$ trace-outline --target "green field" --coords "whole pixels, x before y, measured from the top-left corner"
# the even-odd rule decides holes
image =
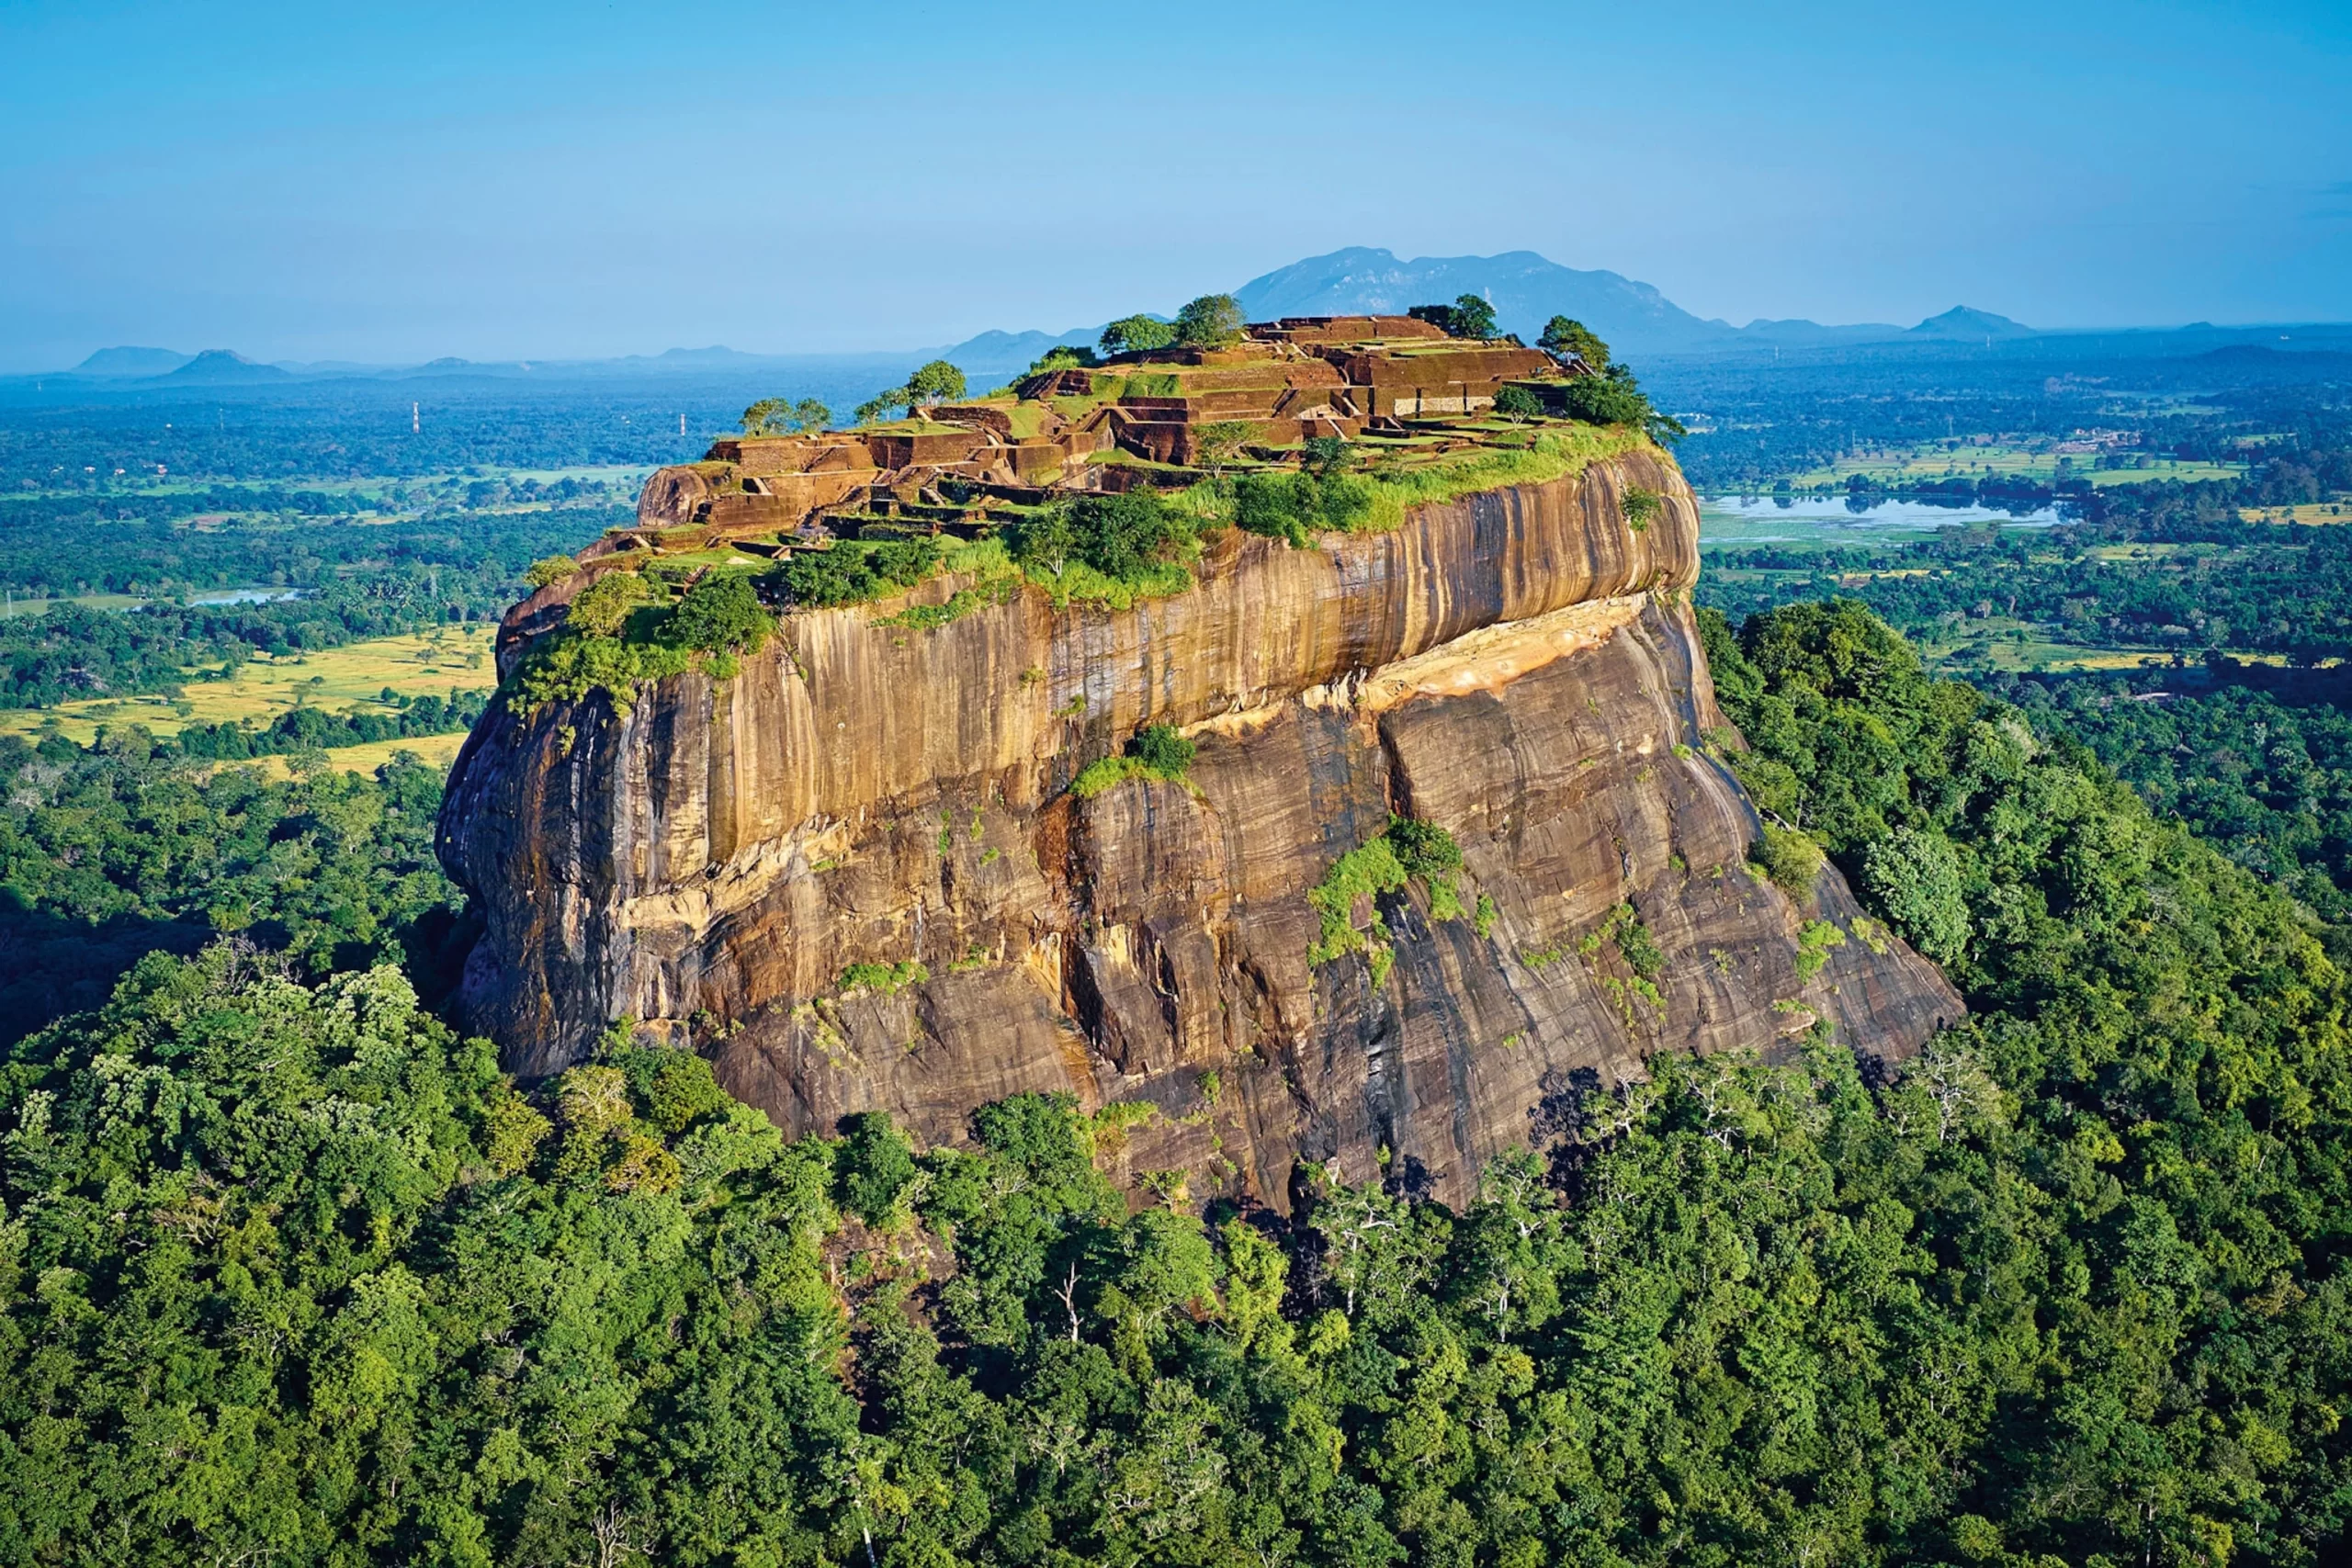
[[[328,712],[391,711],[380,699],[385,688],[409,697],[491,689],[497,683],[492,651],[495,632],[485,625],[357,642],[345,647],[277,659],[258,655],[229,681],[204,681],[192,672],[178,700],[157,695],[78,701],[49,708],[0,711],[0,732],[34,735],[54,726],[76,744],[88,745],[102,726],[142,725],[157,735],[175,734],[183,726],[250,720],[258,729],[301,701]],[[424,752],[447,739],[451,755],[461,735],[346,749],[338,758],[363,751],[404,748]]]
[[[59,599],[39,598],[17,595],[0,601],[0,617],[36,616],[44,614],[55,604],[69,604],[97,610],[127,610],[139,608],[150,601],[133,595],[111,593],[92,593]]]
[[[2291,523],[2309,525],[2328,525],[2352,522],[2352,499],[2334,502],[2241,508],[2240,516],[2245,522]]]
[[[2060,454],[2051,450],[2053,442],[2037,442],[1974,446],[1965,442],[1870,449],[1792,476],[1790,485],[1798,490],[1842,490],[1855,474],[1893,489],[1949,479],[2009,478],[2049,483],[2061,477],[2061,463],[2065,464],[2064,477],[2085,479],[2100,487],[2169,479],[2185,481],[2237,478],[2246,470],[2244,464],[2222,465],[2191,462],[2128,451],[2120,455],[2134,467],[2101,468],[2098,455]]]
[[[2090,645],[2050,639],[2037,624],[2001,615],[1965,622],[1965,629],[1943,634],[1924,627],[1913,634],[1913,641],[1932,666],[1976,662],[1973,652],[1980,648],[1992,669],[2016,673],[2101,671],[2170,665],[2176,650],[2119,645]],[[2240,663],[2284,666],[2285,655],[2261,650],[2222,649]],[[2203,660],[2203,649],[2180,650],[2192,663]],[[2332,666],[2335,660],[2322,660],[2322,667]]]

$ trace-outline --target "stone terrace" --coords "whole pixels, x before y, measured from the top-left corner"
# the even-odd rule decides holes
[[[1218,348],[1169,348],[1115,355],[1096,367],[1046,369],[991,397],[922,410],[920,417],[842,432],[719,439],[700,462],[661,469],[640,493],[638,527],[591,547],[586,556],[751,541],[763,553],[833,535],[857,536],[885,518],[924,532],[982,520],[987,504],[1035,505],[1052,492],[1179,487],[1203,478],[1204,432],[1216,426],[1225,461],[1238,451],[1253,463],[1283,462],[1312,437],[1410,436],[1443,431],[1445,422],[1475,419],[1510,382],[1542,391],[1583,369],[1509,340],[1461,340],[1409,316],[1295,317],[1250,326],[1241,341]]]

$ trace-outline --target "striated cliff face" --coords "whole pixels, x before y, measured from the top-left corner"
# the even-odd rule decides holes
[[[449,784],[442,856],[486,919],[461,1005],[526,1076],[571,1066],[611,1019],[628,1014],[692,1038],[732,1090],[796,1131],[883,1108],[933,1142],[962,1139],[972,1107],[1022,1089],[1072,1089],[1088,1105],[1147,1100],[1162,1111],[1125,1134],[1133,1169],[1185,1169],[1193,1197],[1224,1190],[1283,1205],[1296,1158],[1335,1159],[1352,1179],[1370,1178],[1384,1146],[1402,1180],[1458,1201],[1493,1152],[1556,1132],[1584,1087],[1632,1075],[1651,1052],[1770,1045],[1826,1016],[1857,1052],[1902,1057],[1962,1009],[1937,971],[1858,914],[1834,869],[1822,873],[1806,909],[1745,870],[1754,811],[1703,739],[1722,727],[1684,592],[1696,574],[1696,505],[1672,466],[1640,453],[1568,478],[1421,509],[1393,534],[1327,536],[1313,549],[1228,534],[1202,563],[1197,591],[1122,611],[1053,604],[1035,591],[924,631],[873,624],[899,603],[798,615],[729,682],[687,674],[649,688],[625,715],[600,694],[524,719],[495,710],[472,735]],[[1492,922],[1434,919],[1421,884],[1379,900],[1395,954],[1383,975],[1360,953],[1310,965],[1320,922],[1306,897],[1339,857],[1383,831],[1392,810],[1445,827],[1464,851],[1463,900],[1491,899]],[[1199,745],[1188,783],[1133,782],[1085,801],[1068,793],[1073,775],[1148,722],[1180,725]],[[1610,932],[1628,901],[1664,957],[1652,1003]],[[927,980],[842,992],[845,967],[910,960]],[[1800,980],[1800,929],[1824,919],[1852,934]],[[1665,497],[1645,531],[1628,527],[1619,498],[1636,484]]]

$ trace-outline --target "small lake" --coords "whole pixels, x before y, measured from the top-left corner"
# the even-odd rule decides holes
[[[303,591],[298,588],[256,588],[203,591],[189,594],[185,602],[191,606],[215,606],[280,602],[301,598]]]
[[[157,601],[127,594],[104,593],[84,594],[54,599],[19,595],[11,592],[0,608],[0,616],[39,616],[56,604],[72,604],[92,609],[130,612],[147,609]],[[193,607],[220,607],[283,602],[303,598],[307,591],[300,588],[248,587],[200,591],[167,603]]]
[[[1973,502],[1958,504],[1939,503],[1919,499],[1819,497],[1724,497],[1702,498],[1700,542],[1702,547],[1778,544],[1823,545],[1862,545],[1908,542],[1947,527],[1993,525],[2004,527],[2047,528],[2064,521],[2055,506],[2017,513]]]

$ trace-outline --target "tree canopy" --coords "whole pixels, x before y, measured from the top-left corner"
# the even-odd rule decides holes
[[[1177,325],[1146,314],[1135,314],[1111,321],[1103,329],[1098,341],[1099,349],[1105,355],[1152,350],[1167,346],[1176,341],[1179,329]]]
[[[1555,315],[1550,319],[1538,340],[1539,346],[1556,355],[1575,355],[1596,372],[1604,371],[1613,361],[1609,346],[1579,321],[1562,315]]]
[[[916,404],[926,407],[945,401],[953,401],[963,397],[967,387],[963,371],[944,360],[934,360],[919,367],[910,377],[906,386]]]
[[[1223,346],[1239,340],[1246,322],[1239,302],[1230,294],[1211,294],[1188,301],[1180,310],[1173,327],[1175,342],[1188,347],[1210,348]]]
[[[1464,293],[1450,305],[1438,304],[1409,307],[1408,315],[1436,325],[1452,336],[1475,339],[1487,339],[1497,336],[1498,331],[1496,314],[1490,303],[1483,296]]]

